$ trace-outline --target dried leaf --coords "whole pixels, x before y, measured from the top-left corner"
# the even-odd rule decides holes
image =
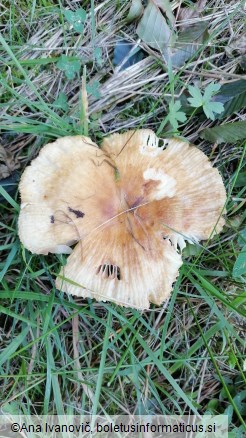
[[[185,28],[190,25],[187,23],[187,19],[188,20],[199,17],[201,12],[203,11],[206,4],[207,0],[200,0],[195,4],[194,4],[190,7],[181,8],[177,17],[177,20],[180,21],[185,22],[181,24],[180,28]]]
[[[240,37],[234,40],[226,47],[226,51],[229,55],[233,55],[233,53],[234,51],[240,53],[238,54],[245,55],[246,53],[246,35],[244,34],[243,33]]]
[[[185,62],[192,57],[205,41],[208,35],[207,30],[207,23],[200,23],[191,26],[182,31],[179,35],[177,41],[176,41],[172,50],[172,65],[175,67],[179,67],[183,66]]]
[[[9,177],[14,170],[20,167],[20,163],[16,162],[12,154],[8,151],[1,145],[0,146],[0,180]]]

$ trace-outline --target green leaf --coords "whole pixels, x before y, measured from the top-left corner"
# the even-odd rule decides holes
[[[216,113],[220,113],[224,111],[224,107],[222,103],[218,102],[211,102],[209,103],[211,110],[212,108],[212,111]]]
[[[237,141],[246,139],[246,121],[241,121],[239,122],[229,123],[211,128],[207,128],[201,131],[200,137],[207,140],[211,142],[220,143],[235,143]]]
[[[245,244],[238,256],[234,265],[232,274],[234,278],[240,277],[240,276],[245,274],[246,272],[246,246]]]
[[[2,184],[0,184],[0,195],[15,209],[18,213],[20,209],[20,206],[16,202],[9,194],[4,188]],[[2,126],[4,126],[3,124]]]
[[[63,12],[66,19],[74,29],[77,32],[82,33],[84,29],[84,23],[86,19],[86,12],[83,8],[79,8],[74,12],[70,10],[64,10]]]
[[[245,229],[241,231],[239,236],[238,239],[238,245],[243,246],[246,244],[246,227]]]
[[[237,364],[237,360],[235,355],[233,351],[230,351],[229,353],[228,362],[231,369],[234,369],[236,364]]]
[[[218,102],[208,102],[210,103],[206,103],[203,105],[203,109],[206,116],[212,120],[215,120],[215,116],[214,113],[219,113],[223,112],[224,108],[223,104]]]
[[[234,187],[245,187],[246,185],[246,171],[244,171],[239,173],[237,179],[236,179]]]
[[[167,62],[171,57],[172,65],[178,67],[184,65],[185,61],[194,55],[204,43],[207,35],[207,23],[200,23],[190,26],[179,33],[178,39],[173,27],[175,22],[175,18],[172,12],[171,4],[169,0],[149,0],[148,4],[141,19],[137,29],[137,34],[150,46],[161,51]],[[166,15],[172,26],[169,27],[162,12]]]
[[[176,102],[171,101],[169,104],[169,113],[167,118],[171,124],[175,131],[176,130],[177,130],[179,126],[179,123],[177,122],[182,122],[182,123],[186,121],[186,114],[181,111],[178,110],[181,108],[181,104],[180,101],[176,101]]]
[[[216,413],[217,407],[218,409],[219,401],[219,400],[214,398],[210,400],[207,405],[207,408],[213,412],[214,413]]]
[[[94,81],[91,85],[87,84],[86,87],[88,94],[90,94],[96,98],[100,98],[101,96],[100,91],[99,87],[100,89],[100,82],[98,81]]]
[[[79,72],[81,66],[81,62],[78,60],[70,60],[68,56],[62,55],[57,63],[57,68],[65,72],[67,79],[74,79],[76,75],[77,72]]]
[[[58,108],[63,110],[66,111],[68,110],[69,106],[67,102],[67,97],[64,92],[60,92],[57,99],[54,101],[53,105]]]
[[[224,108],[222,103],[218,102],[214,102],[211,100],[213,96],[220,88],[220,84],[216,84],[212,81],[206,88],[203,95],[201,93],[200,88],[192,86],[188,86],[188,89],[192,97],[187,99],[191,106],[198,108],[202,106],[204,112],[206,116],[212,120],[215,120],[215,116],[214,113],[219,113],[223,112]]]
[[[213,82],[212,82],[205,88],[204,95],[204,100],[206,101],[210,101],[213,95],[219,91],[221,87],[220,84],[217,84]]]
[[[47,338],[46,342],[47,358],[47,370],[48,374],[50,377],[52,385],[54,397],[54,402],[56,407],[56,411],[58,415],[64,415],[64,405],[62,401],[61,389],[60,386],[57,373],[56,372],[56,367],[54,357],[53,355],[56,347],[52,346],[50,338]]]
[[[100,396],[103,382],[103,378],[105,370],[105,366],[108,349],[108,346],[109,342],[112,323],[112,313],[108,311],[107,323],[105,331],[103,344],[98,373],[96,385],[95,395],[94,395],[92,411],[92,415],[96,415],[97,413]]]
[[[26,338],[28,331],[29,333],[30,327],[28,326],[24,328],[19,335],[12,339],[12,343],[11,341],[4,350],[3,348],[0,354],[0,366],[11,358],[11,356],[23,342]]]
[[[217,102],[220,102],[224,104],[224,110],[222,114],[216,117],[217,119],[221,119],[226,117],[246,107],[246,80],[240,80],[232,82],[222,85],[219,93],[215,96],[213,100]]]
[[[224,411],[223,415],[227,415],[228,417],[228,423],[230,424],[232,420],[233,411],[233,407],[232,405],[228,405],[226,409]]]
[[[19,247],[19,244],[16,242],[14,242],[12,247],[11,250],[8,255],[5,261],[3,268],[0,272],[0,281],[1,283],[3,279],[8,270],[12,263],[15,258],[17,252]]]
[[[172,11],[172,8],[169,0],[153,0],[153,3],[161,9],[166,15],[171,24],[174,25],[175,21],[176,21]]]
[[[235,298],[234,299],[232,302],[233,306],[236,307],[242,306],[246,301],[246,291],[242,293]],[[245,366],[246,364],[246,359],[245,361]],[[246,372],[246,369],[245,370]]]
[[[197,256],[201,253],[202,249],[199,245],[195,245],[193,244],[187,243],[185,248],[183,249],[182,253],[182,257],[184,258],[193,256]]]
[[[241,414],[245,415],[246,411],[246,390],[243,390],[237,394],[236,395],[233,399],[238,409]]]
[[[149,2],[140,21],[136,31],[139,37],[147,44],[151,47],[157,49],[161,51],[167,51],[171,41],[173,34],[160,10],[153,1],[149,1]]]
[[[142,4],[141,0],[132,0],[132,2],[130,8],[130,9],[126,18],[126,22],[129,23],[133,22],[134,21],[139,18],[142,14],[144,9]]]
[[[188,88],[189,92],[192,97],[187,99],[191,105],[191,106],[195,107],[199,107],[203,105],[203,97],[199,88],[194,86],[188,86]]]

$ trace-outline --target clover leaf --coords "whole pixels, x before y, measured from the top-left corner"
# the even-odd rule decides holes
[[[81,66],[81,62],[77,59],[72,59],[64,55],[62,55],[58,61],[56,65],[57,65],[57,68],[65,72],[67,79],[74,79],[74,76],[75,78],[77,72],[79,72]]]
[[[65,93],[64,92],[60,92],[56,100],[54,101],[53,105],[57,108],[61,109],[66,112],[68,110],[69,106],[67,101],[67,97]]]
[[[87,86],[86,86],[88,94],[90,94],[96,98],[100,98],[101,96],[99,86],[100,88],[100,82],[95,80],[91,85],[87,84]]]
[[[63,11],[64,15],[66,19],[70,24],[76,32],[82,33],[84,29],[84,23],[86,19],[86,11],[82,8],[78,8],[76,11],[66,10]]]
[[[224,107],[222,103],[218,102],[214,102],[212,99],[214,95],[218,92],[221,86],[212,82],[205,88],[203,96],[198,87],[192,86],[188,86],[189,94],[193,96],[187,99],[191,105],[193,107],[197,108],[202,107],[205,114],[210,120],[215,120],[215,114],[219,114],[224,111]]]

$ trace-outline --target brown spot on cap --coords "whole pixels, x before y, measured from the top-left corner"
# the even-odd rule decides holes
[[[79,210],[74,209],[70,207],[68,207],[68,210],[73,213],[75,214],[76,218],[83,218],[85,214],[81,211]]]

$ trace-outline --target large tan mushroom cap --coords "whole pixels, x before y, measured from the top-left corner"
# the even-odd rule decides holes
[[[68,246],[83,239],[90,230],[101,224],[104,218],[103,213],[98,207],[105,204],[116,189],[114,182],[114,170],[106,156],[89,138],[80,136],[61,138],[53,143],[47,144],[41,151],[39,155],[23,173],[20,184],[21,202],[21,211],[19,219],[19,236],[25,247],[34,253],[46,254],[50,252],[56,253],[65,252],[71,252]],[[102,191],[102,184],[105,189]],[[109,218],[106,214],[105,219]]]
[[[217,169],[213,168],[206,155],[193,145],[175,138],[164,140],[158,139],[152,130],[129,131],[124,134],[114,134],[106,138],[102,145],[102,149],[112,155],[121,176],[122,188],[129,197],[129,205],[139,202],[145,205],[138,208],[138,213],[144,221],[151,220],[155,222],[155,228],[163,230],[163,235],[170,238],[176,247],[177,243],[182,249],[185,245],[184,240],[195,242],[211,237],[215,232],[220,232],[224,224],[224,220],[221,215],[226,199],[226,194],[222,179]]]
[[[150,301],[159,305],[169,297],[172,286],[178,274],[178,270],[182,263],[181,256],[174,249],[169,241],[163,241],[161,233],[150,235],[149,230],[144,231],[138,228],[133,211],[113,220],[99,231],[94,232],[77,245],[75,249],[68,259],[67,264],[62,270],[56,282],[57,288],[74,295],[94,298],[105,301],[109,300],[121,305],[133,307],[140,309],[147,309]]]
[[[208,159],[201,151],[185,142],[175,139],[160,141],[151,130],[139,130],[109,136],[104,140],[101,151],[88,137],[65,137],[45,146],[40,154],[24,172],[20,186],[22,206],[19,222],[19,232],[21,240],[27,248],[36,253],[69,252],[72,243],[78,242],[57,280],[57,288],[73,295],[113,301],[122,305],[143,309],[148,308],[150,302],[159,304],[168,298],[182,262],[178,249],[185,247],[185,240],[193,242],[209,238],[213,233],[221,231],[225,220],[221,216],[226,197],[224,186],[218,171],[212,167]]]

